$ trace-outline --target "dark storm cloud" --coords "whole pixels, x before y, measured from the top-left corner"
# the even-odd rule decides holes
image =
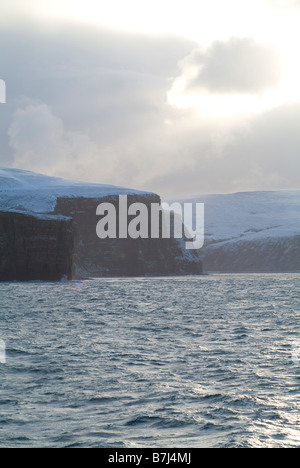
[[[282,75],[281,60],[279,54],[273,46],[259,43],[252,39],[248,38],[232,38],[227,41],[216,41],[206,50],[198,49],[194,50],[186,59],[181,62],[181,67],[184,73],[188,73],[193,70],[197,71],[187,81],[186,89],[190,91],[195,91],[205,89],[213,93],[259,93],[275,86],[280,82]]]

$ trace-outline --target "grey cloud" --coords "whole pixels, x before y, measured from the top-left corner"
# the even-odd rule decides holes
[[[233,38],[224,42],[218,41],[214,42],[208,49],[203,50],[199,48],[195,50],[181,62],[181,67],[184,75],[192,69],[196,69],[196,75],[191,78],[187,78],[186,89],[192,91],[201,90],[205,89],[213,93],[259,93],[278,84],[282,77],[282,73],[281,60],[279,54],[273,46],[265,44],[261,44],[250,38]]]
[[[8,100],[25,96],[45,102],[63,119],[66,126],[77,130],[82,130],[83,121],[86,128],[98,122],[106,128],[116,123],[122,114],[127,116],[123,120],[124,130],[132,119],[138,122],[137,116],[164,103],[169,76],[175,74],[178,60],[190,51],[194,43],[185,39],[166,37],[153,38],[141,35],[136,35],[80,26],[63,25],[56,25],[54,30],[42,32],[36,27],[19,29],[7,28],[0,30],[0,42],[6,46],[0,49],[0,61],[8,89]]]
[[[262,190],[299,189],[300,160],[299,156],[300,146],[300,135],[297,129],[300,118],[300,104],[292,104],[282,106],[266,113],[246,124],[225,129],[221,122],[213,126],[208,124],[206,128],[189,134],[185,139],[189,145],[189,158],[187,162],[192,161],[191,165],[187,164],[179,170],[171,168],[167,177],[158,177],[152,180],[150,185],[167,196],[174,195],[174,191],[172,187],[176,187],[177,193],[184,194],[235,192],[237,191]],[[221,140],[219,148],[215,146],[218,136]]]
[[[14,166],[18,168],[28,169],[34,167],[37,172],[51,172],[54,170],[57,175],[62,175],[68,172],[74,176],[86,176],[85,172],[86,166],[81,155],[86,154],[90,163],[97,157],[97,146],[91,141],[87,135],[77,132],[68,132],[64,127],[62,120],[54,115],[49,107],[43,103],[37,102],[27,102],[23,107],[18,109],[14,114],[12,123],[8,131],[10,146],[14,153]]]
[[[300,106],[285,107],[256,118],[251,122],[227,125],[225,121],[199,117],[195,111],[174,109],[168,105],[166,95],[178,70],[178,61],[184,57],[193,57],[190,52],[196,49],[196,43],[176,38],[153,38],[78,27],[57,26],[54,31],[41,32],[36,29],[0,29],[0,42],[6,46],[0,49],[1,76],[7,83],[7,104],[0,107],[0,164],[38,171],[53,175],[135,187],[173,196],[179,193],[224,192],[246,189],[279,188],[299,187],[299,156],[300,146],[298,125],[300,114]]]
[[[84,174],[86,178],[107,177],[106,182],[131,183],[126,178],[129,171],[126,167],[125,154],[133,154],[132,147],[141,146],[140,141],[160,125],[170,112],[166,98],[166,92],[169,86],[169,77],[176,72],[178,60],[189,52],[196,44],[188,40],[174,37],[153,37],[80,26],[56,25],[55,29],[42,32],[37,27],[9,28],[0,29],[0,42],[6,45],[0,51],[0,61],[8,90],[8,104],[1,109],[3,116],[0,125],[0,164],[27,164],[27,168],[43,170],[51,172],[59,171],[59,175],[68,175],[67,164],[75,177],[75,166],[72,162],[71,153],[78,155],[81,150],[80,177]],[[52,143],[47,146],[52,149],[57,137],[56,151],[60,158],[37,156],[38,151],[50,137]],[[86,152],[82,144],[75,148],[75,141],[83,142],[82,135],[87,142]],[[27,141],[22,133],[27,119]],[[59,132],[54,128],[59,123],[63,129]],[[142,152],[134,157],[140,159],[145,157]],[[10,140],[4,138],[9,128]],[[40,133],[37,114],[43,129]],[[135,172],[132,164],[131,174]],[[33,148],[30,154],[29,146]],[[62,174],[64,166],[66,173]],[[76,165],[78,171],[79,160]]]

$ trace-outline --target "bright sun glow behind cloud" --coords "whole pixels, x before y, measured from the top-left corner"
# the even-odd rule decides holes
[[[214,40],[226,40],[231,37],[252,37],[261,42],[273,44],[281,55],[283,64],[283,80],[277,87],[256,95],[239,94],[219,95],[205,92],[189,94],[182,92],[183,83],[177,79],[168,96],[170,104],[179,107],[195,107],[201,113],[222,115],[252,112],[260,112],[288,101],[300,101],[300,67],[298,59],[298,47],[300,40],[300,30],[299,26],[300,8],[281,8],[291,2],[277,2],[278,9],[274,6],[276,2],[264,0],[239,1],[241,0],[212,0],[208,1],[196,0],[160,0],[145,1],[137,0],[111,0],[107,2],[96,0],[52,0],[41,2],[33,1],[35,11],[45,18],[55,17],[101,25],[134,32],[143,32],[149,34],[174,34],[192,39],[203,46],[207,46]]]
[[[168,95],[169,103],[176,107],[194,107],[201,113],[223,116],[242,113],[261,112],[289,101],[300,102],[300,65],[298,59],[298,49],[300,41],[300,8],[296,0],[212,0],[184,0],[154,0],[150,1],[138,0],[111,0],[107,2],[96,0],[28,0],[27,7],[28,13],[46,21],[60,19],[109,27],[126,31],[150,34],[173,34],[191,39],[203,47],[208,47],[214,40],[225,41],[231,37],[252,38],[263,44],[272,44],[281,55],[283,66],[283,81],[277,86],[258,94],[233,94],[222,95],[206,92],[184,93],[184,80],[176,79]]]
[[[295,60],[296,52],[296,45],[291,44],[291,47],[284,48],[283,44],[277,48],[279,49],[282,61],[282,80],[277,86],[256,94],[247,93],[241,94],[234,93],[226,94],[211,93],[205,90],[185,93],[186,84],[185,77],[180,77],[175,80],[171,89],[168,94],[168,101],[172,106],[180,108],[194,108],[198,110],[200,114],[207,114],[211,116],[225,117],[239,114],[252,113],[259,113],[279,106],[286,103],[300,102],[300,64]]]
[[[300,42],[300,0],[147,0],[0,0],[1,78],[7,83],[8,103],[2,110],[0,152],[1,164],[60,176],[138,188],[168,195],[176,194],[179,186],[181,193],[214,193],[238,191],[299,188],[299,163],[300,67],[297,50]]]

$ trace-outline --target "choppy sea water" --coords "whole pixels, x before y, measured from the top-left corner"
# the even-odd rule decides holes
[[[202,277],[131,279],[110,279],[60,283],[6,283],[0,285],[0,338],[6,343],[6,363],[0,365],[0,447],[149,447],[153,448],[210,447],[300,447],[300,275],[281,275],[217,275]]]

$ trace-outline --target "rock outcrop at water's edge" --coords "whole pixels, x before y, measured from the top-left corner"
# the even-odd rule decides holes
[[[17,280],[21,281],[34,280],[59,280],[63,277],[71,279],[73,274],[74,232],[73,223],[71,219],[50,216],[46,217],[40,217],[18,213],[10,212],[0,212],[0,281],[10,281]]]
[[[128,195],[128,205],[137,202],[146,204],[150,213],[150,203],[160,203],[160,197],[155,194],[116,187],[77,183],[48,177],[24,171],[0,169],[0,281],[55,280],[66,279],[83,279],[93,277],[142,276],[157,276],[202,274],[202,266],[198,252],[186,250],[182,241],[177,239],[98,239],[96,232],[96,226],[99,219],[96,215],[97,206],[104,202],[113,203],[118,213],[119,194]]]

